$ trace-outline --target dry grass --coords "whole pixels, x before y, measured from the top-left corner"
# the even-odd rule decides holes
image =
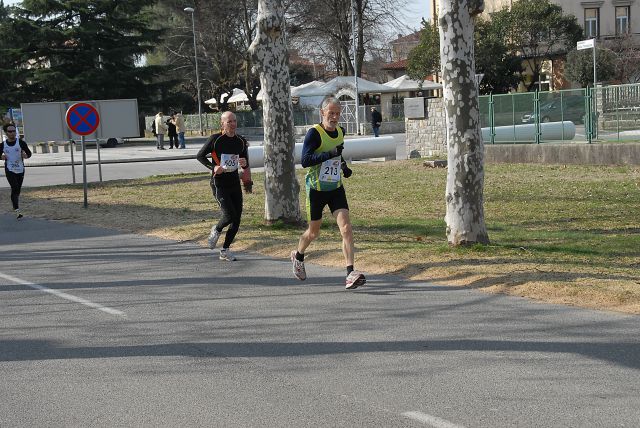
[[[392,273],[416,280],[427,280],[439,284],[471,287],[487,291],[523,296],[543,301],[640,314],[640,170],[631,167],[533,165],[487,165],[485,186],[485,213],[491,246],[449,247],[446,241],[444,215],[445,170],[425,168],[416,160],[353,165],[354,176],[346,181],[356,241],[358,268],[370,273]],[[204,245],[209,229],[217,214],[206,174],[149,178],[89,185],[89,210],[82,207],[82,186],[61,186],[23,190],[22,205],[32,216],[113,228],[179,240],[197,241]],[[280,225],[266,226],[263,221],[264,194],[262,185],[256,184],[253,195],[246,196],[243,223],[234,247],[284,258],[295,245],[302,228]],[[337,267],[343,264],[338,233],[332,220],[327,220],[320,238],[309,248],[308,261]],[[8,191],[2,190],[0,202],[8,212]],[[258,176],[253,180],[259,184],[262,177]]]

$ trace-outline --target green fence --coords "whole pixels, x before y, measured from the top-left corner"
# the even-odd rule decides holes
[[[310,106],[306,107],[295,106],[293,112],[294,126],[300,126],[311,125],[321,122],[319,107]],[[262,109],[255,110],[237,111],[235,112],[239,128],[263,128],[263,114]],[[203,129],[206,135],[220,130],[220,119],[221,113],[202,113]],[[199,123],[200,119],[197,114],[184,115],[187,131],[191,133],[199,133],[200,127]],[[360,123],[369,123],[371,119],[370,107],[375,107],[381,112],[381,106],[377,105],[359,105]],[[403,120],[404,116],[404,108],[403,104],[392,104],[391,109],[391,120]],[[147,116],[145,119],[145,129],[150,131],[151,125],[155,118],[154,116]],[[346,127],[346,123],[342,125]]]
[[[597,139],[600,141],[640,141],[640,84],[628,84],[622,85],[600,87],[596,89],[596,93],[595,100],[598,113],[598,128]]]
[[[550,92],[517,93],[511,94],[480,96],[479,101],[480,119],[484,139],[486,144],[507,143],[587,142],[640,141],[640,84],[602,86],[595,88],[566,90]],[[555,134],[548,132],[550,128],[556,130]]]

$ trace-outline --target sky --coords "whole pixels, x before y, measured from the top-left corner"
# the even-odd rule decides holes
[[[422,17],[428,18],[430,13],[430,0],[407,0],[407,9],[405,22],[409,28],[421,29],[421,21]],[[4,0],[4,4],[7,5],[16,4],[22,0]]]
[[[430,16],[430,8],[431,0],[407,0],[407,7],[405,23],[411,28],[418,30],[421,28],[421,21],[423,16],[427,21]]]

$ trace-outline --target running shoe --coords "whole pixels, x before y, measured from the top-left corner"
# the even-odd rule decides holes
[[[209,248],[213,250],[216,246],[218,241],[221,234],[221,232],[218,232],[215,227],[212,227],[211,232],[208,238],[208,244]]]
[[[360,286],[362,286],[366,283],[366,279],[363,273],[353,270],[346,278],[346,282],[345,289],[352,290],[350,289],[355,289]]]
[[[219,258],[220,260],[229,261],[235,261],[237,260],[235,256],[229,249],[224,249],[224,248],[220,250],[220,254]]]
[[[16,218],[19,220],[23,218],[23,215],[19,209],[17,209],[15,210]]]
[[[292,270],[295,277],[300,280],[305,280],[306,278],[306,272],[305,268],[304,263],[305,262],[297,260],[296,255],[297,250],[296,252],[295,250],[291,252]]]

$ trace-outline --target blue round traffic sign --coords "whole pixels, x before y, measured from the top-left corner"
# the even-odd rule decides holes
[[[68,126],[71,131],[79,135],[88,135],[94,133],[98,127],[100,122],[100,118],[98,112],[92,105],[85,103],[76,103],[69,107],[66,113],[66,121]]]

